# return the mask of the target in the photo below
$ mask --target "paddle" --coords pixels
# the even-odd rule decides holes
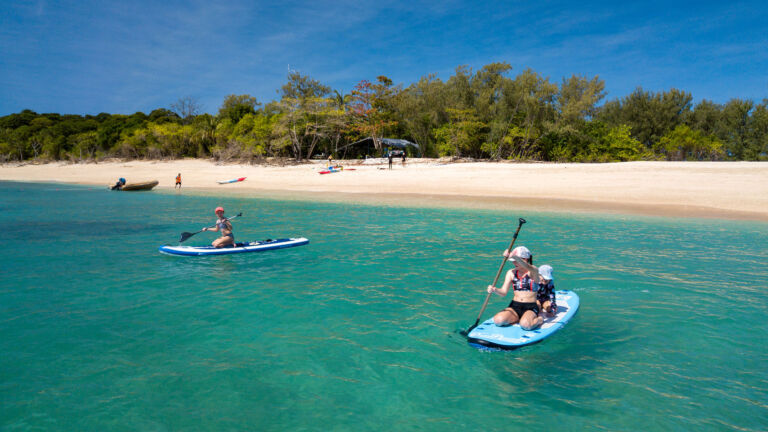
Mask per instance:
[[[488,293],[483,304],[480,312],[475,323],[466,331],[467,334],[477,327],[489,301],[490,297],[492,293]],[[519,224],[515,232],[512,240],[507,250],[511,252],[514,244],[518,236],[520,230],[523,224],[527,222],[524,218],[519,218]],[[508,259],[507,257],[503,257],[502,262],[494,279],[492,285],[495,286],[502,272],[504,266]]]
[[[200,230],[194,233],[186,232],[181,233],[181,236],[179,242],[180,244],[196,234],[201,232],[204,230]],[[230,218],[225,218],[225,220],[231,220],[238,217],[242,216],[242,212]],[[215,227],[215,224],[213,227],[209,227],[211,228]]]

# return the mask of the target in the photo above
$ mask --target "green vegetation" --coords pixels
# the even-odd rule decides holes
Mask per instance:
[[[500,159],[594,162],[645,160],[768,160],[768,99],[759,104],[749,100],[734,99],[723,105],[704,100],[693,107],[691,94],[675,89],[657,94],[639,88],[626,97],[603,102],[605,83],[597,77],[572,76],[557,84],[529,69],[512,77],[510,64],[492,63],[475,72],[462,65],[445,83],[431,74],[405,88],[380,75],[375,82],[361,81],[348,95],[293,71],[279,91],[280,99],[263,105],[250,95],[227,95],[216,116],[204,113],[192,97],[181,98],[168,109],[160,108],[147,115],[139,112],[132,115],[100,114],[95,116],[40,114],[27,110],[0,118],[0,161],[36,159],[45,160],[83,160],[113,157],[152,159],[190,157],[257,161],[267,157],[286,157],[299,161],[320,154],[354,158],[362,154],[347,145],[365,137],[373,137],[379,151],[382,137],[404,138],[420,144],[423,155]]]

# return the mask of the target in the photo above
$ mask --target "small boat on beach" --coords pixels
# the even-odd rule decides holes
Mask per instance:
[[[226,184],[240,182],[244,181],[247,178],[245,177],[240,177],[242,178],[238,178],[229,180],[225,180],[217,181],[217,183],[222,184]]]
[[[328,169],[323,170],[319,171],[319,174],[328,174],[340,172],[345,171],[355,171],[355,168],[345,168],[342,166],[334,166],[332,167],[328,167]]]
[[[116,190],[129,191],[141,191],[150,190],[160,183],[156,180],[151,181],[135,183],[127,183],[118,189]]]

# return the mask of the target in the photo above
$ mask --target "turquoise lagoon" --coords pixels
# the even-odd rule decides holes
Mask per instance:
[[[121,193],[81,186],[0,182],[0,429],[4,431],[53,430],[441,430],[767,430],[768,421],[768,223],[630,216],[371,206],[257,198],[196,196],[173,192]],[[565,329],[540,344],[509,352],[483,352],[470,347],[460,333],[474,322],[519,217],[527,218],[517,242],[534,250],[536,263],[554,265],[557,288],[578,292],[582,309]],[[161,255],[156,247],[212,223],[216,205],[245,215],[234,223],[237,240],[305,236],[312,242],[307,246],[268,253],[196,258]],[[483,318],[506,306],[504,299],[493,298]],[[202,232],[185,244],[207,244],[214,235]]]

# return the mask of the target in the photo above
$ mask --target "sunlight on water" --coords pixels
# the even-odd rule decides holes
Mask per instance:
[[[0,182],[2,283],[0,287],[0,424],[3,430],[223,430],[351,429],[497,430],[510,427],[540,429],[543,422],[564,430],[764,430],[768,420],[768,293],[768,225],[761,223],[545,213],[510,214],[488,211],[383,207],[226,197],[219,199],[159,193],[114,193],[96,188]],[[565,329],[540,344],[509,352],[484,352],[471,348],[459,332],[473,323],[520,216],[527,219],[517,242],[534,250],[536,264],[552,264],[558,288],[578,292],[582,309]],[[307,246],[271,252],[214,257],[178,257],[159,254],[156,248],[213,222],[212,208],[219,205],[245,216],[234,222],[237,240],[305,236],[312,242]],[[504,307],[510,299],[493,298],[483,318]],[[207,245],[215,235],[201,232],[186,244]]]

